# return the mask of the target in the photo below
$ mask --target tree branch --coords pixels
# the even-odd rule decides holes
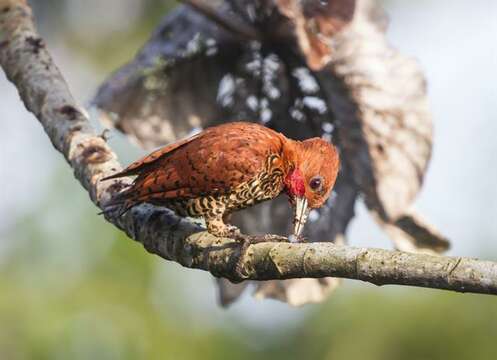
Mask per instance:
[[[148,205],[143,205],[133,209],[124,216],[119,218],[106,215],[108,220],[144,246],[149,252],[179,263],[186,267],[202,269],[210,272],[215,276],[228,278],[233,281],[283,279],[309,277],[315,278],[331,276],[367,281],[378,285],[391,284],[408,285],[466,292],[497,294],[497,263],[466,258],[444,257],[375,249],[356,248],[323,243],[298,244],[282,243],[263,243],[250,246],[243,261],[245,276],[241,279],[234,270],[240,254],[240,246],[233,240],[214,237],[189,220],[177,217],[169,210]],[[99,206],[115,194],[123,185],[123,181],[98,182],[102,177],[121,169],[116,156],[102,137],[94,132],[83,109],[75,102],[63,78],[34,27],[30,8],[24,0],[0,0],[0,64],[8,77],[16,86],[25,105],[39,120],[56,149],[63,154],[69,164],[74,170],[75,176],[89,193],[93,202]]]

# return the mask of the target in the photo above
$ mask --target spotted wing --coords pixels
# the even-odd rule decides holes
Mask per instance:
[[[104,178],[101,181],[123,177],[136,175],[145,170],[156,162],[156,160],[193,141],[203,134],[199,133],[188,138],[183,139],[171,144],[165,146],[155,151],[141,159],[136,161],[120,172]]]

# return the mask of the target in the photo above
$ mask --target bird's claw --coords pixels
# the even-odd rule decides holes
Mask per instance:
[[[310,242],[309,238],[305,237],[301,235],[300,235],[296,238],[296,242],[299,243],[308,243]]]
[[[289,242],[289,239],[286,237],[278,235],[266,234],[264,237],[265,242]]]
[[[232,238],[240,242],[249,242],[250,244],[254,244],[266,242],[287,242],[290,240],[284,236],[268,234],[259,236],[257,235],[247,235],[239,233],[235,235]]]
[[[239,228],[235,226],[231,225],[226,225],[226,230],[225,230],[228,236],[232,236],[235,237],[241,235],[241,232]]]

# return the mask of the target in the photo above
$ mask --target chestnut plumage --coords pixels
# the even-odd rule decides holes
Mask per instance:
[[[233,212],[276,197],[282,192],[286,192],[294,209],[295,235],[299,235],[305,223],[309,209],[321,207],[328,197],[336,180],[339,167],[339,159],[336,149],[323,139],[317,138],[300,141],[288,139],[282,134],[255,123],[233,122],[209,128],[191,137],[166,146],[137,161],[121,172],[106,178],[103,180],[128,176],[137,176],[132,184],[113,198],[107,206],[120,209],[122,214],[139,203],[149,203],[170,208],[182,216],[201,217],[205,219],[208,231],[217,236],[229,236],[237,233],[238,229],[224,223],[223,216]]]

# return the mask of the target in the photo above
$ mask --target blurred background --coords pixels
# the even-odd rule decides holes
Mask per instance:
[[[20,102],[16,91],[1,72],[0,77],[0,174],[3,180],[0,205],[0,359],[250,359],[256,356],[272,359],[468,359],[493,359],[497,350],[497,298],[412,288],[380,287],[348,281],[324,304],[294,309],[274,301],[257,302],[247,295],[226,311],[217,306],[213,278],[207,273],[186,269],[146,253],[141,245],[129,240],[102,219],[60,155],[54,150],[39,124]],[[389,38],[396,47],[419,60],[426,72],[436,131],[433,157],[423,190],[416,204],[417,208],[453,242],[450,254],[482,258],[497,261],[497,155],[495,110],[497,97],[497,4],[494,0],[416,1],[382,1],[391,18]],[[130,59],[166,12],[177,4],[173,1],[149,0],[31,0],[40,31],[78,100],[86,102],[108,73]],[[352,245],[391,248],[390,242],[376,227],[361,205],[357,207],[358,215],[350,227],[349,238]],[[121,160],[126,163],[140,155],[142,151],[116,139]]]

